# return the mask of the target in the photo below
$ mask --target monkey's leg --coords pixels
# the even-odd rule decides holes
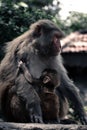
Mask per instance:
[[[8,90],[6,90],[6,92],[4,94],[2,101],[2,111],[3,117],[5,121],[16,122],[28,122],[29,120],[28,119],[27,112],[25,106],[25,102],[19,98],[17,94],[16,94],[14,90],[11,90],[15,87],[13,86],[14,87]]]
[[[69,110],[69,104],[67,99],[61,90],[61,88],[59,87],[57,88],[56,89],[56,93],[59,99],[59,117],[60,119],[64,119],[67,114]]]
[[[40,114],[40,111],[39,104],[35,104],[35,103],[30,104],[28,110],[27,109],[26,101],[22,101],[24,100],[22,99],[16,95],[14,95],[11,100],[10,104],[12,116],[14,120],[14,121],[19,122],[26,122],[24,123],[29,122],[42,123],[42,120],[38,114],[39,112]]]
[[[16,122],[20,122],[24,123],[29,122],[30,119],[29,118],[27,114],[27,111],[25,107],[25,101],[21,100],[16,94],[14,95],[13,95],[10,101],[10,102],[9,106],[10,104],[10,109],[12,117],[11,120],[12,122],[12,120]]]
[[[9,92],[5,92],[7,93],[5,98],[4,99],[3,110],[4,116],[6,117],[7,121],[22,122],[26,122],[24,123],[29,122],[42,123],[42,118],[40,106],[36,100],[32,99],[31,95],[32,91],[31,91],[30,95],[30,99],[28,96],[28,99],[26,98],[25,97],[27,93],[24,93],[26,92],[21,90],[19,91],[18,89],[18,92],[15,86],[12,86],[14,87],[10,89]],[[32,101],[33,100],[35,101]]]

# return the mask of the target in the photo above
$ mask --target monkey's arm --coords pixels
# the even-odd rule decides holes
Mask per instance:
[[[33,80],[31,75],[26,66],[25,63],[24,63],[20,60],[18,64],[19,69],[21,69],[24,75],[24,76],[29,83],[32,83]]]
[[[65,69],[63,73],[62,71],[61,78],[61,83],[60,90],[61,88],[68,100],[69,99],[70,100],[73,106],[73,108],[75,112],[79,117],[82,124],[87,124],[87,119],[84,109],[82,101],[78,90],[75,86],[73,82],[71,81],[73,80],[70,80],[67,74],[66,70]]]
[[[68,76],[67,72],[63,65],[62,61],[64,60],[60,59],[63,57],[59,56],[58,59],[58,64],[59,62],[58,66],[59,64],[57,72],[58,71],[60,73],[61,83],[59,89],[61,89],[61,90],[65,96],[66,96],[69,101],[70,99],[71,104],[72,103],[74,111],[79,117],[80,121],[81,119],[82,124],[87,124],[87,120],[86,113],[85,114],[83,103],[81,99],[79,91],[76,87],[73,82]]]
[[[19,70],[20,68],[23,74],[23,77],[21,78],[24,78],[23,81],[24,79],[23,83],[21,83],[17,90],[17,93],[19,97],[23,97],[21,98],[26,100],[26,108],[29,112],[29,114],[31,122],[40,123],[44,122],[42,120],[42,114],[40,104],[40,99],[37,93],[33,87],[32,88],[33,80],[34,80],[29,72],[29,71],[24,62],[20,61],[18,64]],[[21,76],[20,74],[19,78]],[[18,84],[17,81],[16,84]]]

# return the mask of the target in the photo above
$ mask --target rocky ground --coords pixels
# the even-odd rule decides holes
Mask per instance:
[[[0,122],[0,130],[87,130],[87,126],[85,125],[74,125],[72,124],[73,125],[68,125],[54,124],[30,124],[26,123],[28,124],[20,123],[14,123]]]

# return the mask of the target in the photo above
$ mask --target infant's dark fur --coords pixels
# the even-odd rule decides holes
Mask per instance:
[[[57,86],[58,87],[60,83],[60,78],[58,76],[58,72],[57,74],[56,70],[49,69],[45,69],[42,74],[40,78],[41,81],[43,82],[41,87],[40,90],[41,91],[39,97],[40,95],[41,103],[41,107],[42,111],[43,121],[47,123],[49,122],[50,123],[54,122],[55,123],[59,123],[59,111],[60,107],[58,94],[57,96],[55,91]]]

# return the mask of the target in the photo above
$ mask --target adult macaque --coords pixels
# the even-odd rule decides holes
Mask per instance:
[[[0,65],[0,102],[1,110],[3,113],[4,117],[8,120],[9,120],[9,115],[11,114],[13,118],[11,119],[15,118],[15,122],[17,116],[20,116],[20,112],[17,112],[18,115],[14,114],[16,112],[10,110],[8,115],[5,113],[8,113],[8,109],[5,107],[9,106],[10,107],[13,102],[14,99],[12,95],[9,103],[9,97],[10,97],[9,93],[12,88],[16,88],[17,99],[15,97],[15,104],[18,104],[16,103],[18,99],[19,101],[21,106],[25,108],[22,109],[21,109],[23,112],[22,117],[25,111],[28,113],[27,115],[30,117],[34,114],[33,119],[33,121],[31,117],[29,121],[26,122],[38,122],[42,122],[42,115],[39,109],[38,111],[37,111],[32,104],[36,102],[37,101],[32,100],[32,96],[31,91],[32,91],[34,90],[33,85],[29,83],[26,79],[23,74],[19,73],[20,74],[16,75],[18,66],[18,62],[21,60],[25,63],[29,71],[33,78],[39,78],[44,69],[48,68],[50,69],[54,69],[57,71],[61,78],[61,83],[59,88],[58,91],[59,93],[59,90],[70,100],[73,105],[73,108],[79,117],[83,125],[87,123],[86,115],[84,111],[83,105],[78,91],[73,83],[69,78],[65,69],[63,65],[60,53],[61,48],[60,39],[63,35],[61,30],[52,22],[48,20],[40,20],[35,23],[31,25],[29,30],[22,35],[18,37],[12,41],[8,44],[6,50],[6,54]],[[34,109],[31,115],[29,115],[31,108]],[[12,107],[16,107],[13,109],[17,110],[18,106],[17,107],[13,104]],[[28,88],[32,88],[30,92]],[[21,122],[20,118],[18,121]],[[13,90],[13,93],[10,94],[14,93],[15,90]],[[24,122],[23,119],[22,122]],[[21,101],[20,99],[21,96]],[[25,110],[24,112],[23,109]],[[25,107],[24,106],[25,103]]]

